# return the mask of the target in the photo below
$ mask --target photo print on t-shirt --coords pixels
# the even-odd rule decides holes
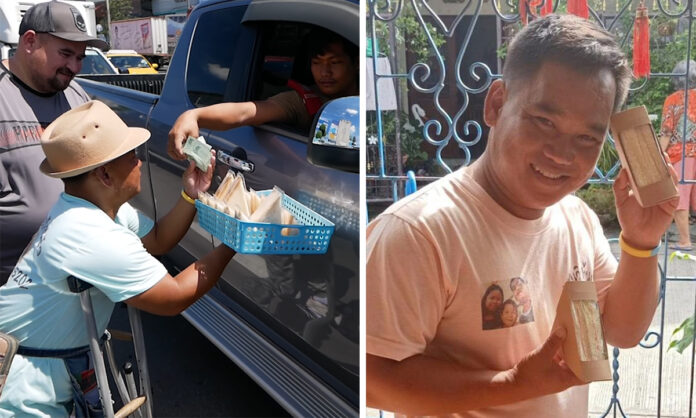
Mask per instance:
[[[528,286],[527,280],[521,277],[515,277],[506,280],[493,282],[484,289],[481,300],[482,329],[487,330],[512,327],[521,324],[533,322],[534,318],[531,296]]]

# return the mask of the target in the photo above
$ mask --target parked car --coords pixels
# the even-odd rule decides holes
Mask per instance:
[[[120,73],[135,74],[157,74],[157,64],[152,64],[144,57],[135,51],[133,50],[109,50],[106,54],[107,57]]]
[[[104,54],[99,49],[91,47],[87,47],[85,51],[85,57],[82,62],[82,68],[79,74],[118,74],[118,71]]]
[[[330,100],[317,116],[311,133],[281,124],[270,124],[257,127],[247,126],[221,132],[201,130],[201,134],[217,152],[234,156],[237,160],[227,159],[233,168],[245,170],[246,185],[255,190],[266,190],[278,186],[291,197],[329,219],[336,227],[325,255],[262,255],[236,254],[216,287],[182,314],[187,319],[294,416],[357,416],[359,412],[359,201],[358,148],[362,141],[340,115],[358,114],[358,97]],[[180,197],[181,176],[188,163],[171,159],[167,154],[168,133],[176,118],[187,109],[223,102],[262,99],[286,89],[289,77],[304,83],[312,79],[302,42],[314,25],[334,31],[358,46],[359,42],[359,1],[353,0],[212,0],[200,3],[190,14],[170,64],[160,95],[147,93],[82,78],[77,80],[91,96],[108,104],[128,125],[148,128],[153,135],[147,143],[147,159],[142,170],[143,191],[131,202],[154,219],[167,212]],[[211,250],[219,241],[195,222],[177,247],[162,260],[174,274]],[[216,188],[229,167],[218,160],[212,191]],[[117,75],[104,78],[117,79],[135,76]],[[142,75],[143,81],[157,75]]]

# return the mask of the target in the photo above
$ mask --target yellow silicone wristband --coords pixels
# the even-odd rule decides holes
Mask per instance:
[[[189,196],[188,196],[184,190],[182,190],[181,193],[182,198],[189,203],[193,205],[195,205],[195,200]]]
[[[659,251],[660,245],[650,250],[640,250],[633,247],[628,244],[624,241],[622,233],[620,233],[619,238],[619,243],[622,250],[628,254],[635,257],[640,258],[649,258],[657,255]]]

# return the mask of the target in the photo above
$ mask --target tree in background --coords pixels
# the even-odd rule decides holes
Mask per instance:
[[[397,18],[386,22],[378,20],[375,25],[375,36],[378,40],[379,50],[373,51],[374,56],[385,56],[389,58],[392,73],[404,74],[408,72],[405,51],[413,53],[419,63],[426,63],[433,67],[435,63],[433,48],[425,32],[414,11],[410,6],[405,6]],[[428,154],[420,149],[420,145],[424,141],[422,131],[414,128],[415,123],[411,121],[408,113],[401,111],[382,111],[383,125],[383,141],[394,155],[387,155],[386,170],[390,175],[404,175],[404,170],[419,168],[424,164]],[[408,81],[402,77],[394,80],[396,89],[397,101],[400,105],[404,103],[409,91]],[[426,27],[437,49],[445,44],[445,38],[434,25],[426,21]],[[367,127],[368,135],[376,136],[377,132],[375,111],[367,111]],[[373,161],[370,165],[374,171],[378,169]],[[381,15],[388,15],[388,11],[380,10]],[[369,28],[366,35],[370,38],[371,32]],[[373,144],[374,151],[378,148]]]
[[[97,22],[103,26],[103,34],[107,39],[111,39],[108,21],[115,21],[127,19],[135,17],[133,13],[133,4],[132,0],[107,0],[109,5],[108,9],[110,17],[105,16]]]
[[[112,21],[128,19],[133,17],[133,4],[132,0],[109,0],[110,17]]]

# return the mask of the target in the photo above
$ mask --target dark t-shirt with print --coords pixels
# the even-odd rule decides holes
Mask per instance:
[[[46,95],[33,90],[10,73],[6,67],[0,64],[0,285],[6,282],[20,255],[63,190],[62,181],[47,176],[39,171],[39,166],[45,157],[39,141],[43,129],[64,112],[89,100],[89,98],[82,88],[73,80],[65,91],[54,94]]]

